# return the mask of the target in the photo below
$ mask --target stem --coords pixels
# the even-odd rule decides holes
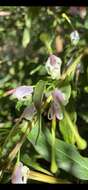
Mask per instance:
[[[47,49],[49,54],[52,55],[53,53],[52,49],[50,45],[47,45]]]
[[[22,114],[13,128],[12,128],[9,134],[5,140],[4,144],[3,145],[3,149],[4,147],[7,143],[7,142],[10,138],[13,133],[14,132],[15,132],[18,127],[19,123],[21,122],[22,116]]]
[[[19,163],[20,159],[20,151],[19,149],[17,156],[17,165]]]
[[[73,72],[74,72],[76,68],[84,54],[82,52],[77,58],[68,68],[64,73],[62,73],[61,79],[64,80],[67,76],[68,74],[68,76]]]
[[[43,113],[44,111],[45,110],[52,99],[52,95],[50,95],[47,99],[42,108],[41,112]]]
[[[7,157],[6,158],[2,164],[1,163],[1,168],[0,169],[4,169],[5,168],[9,169],[10,165],[11,167],[11,162],[12,162],[16,155],[19,151],[21,148],[21,147],[26,139],[27,133],[29,130],[29,126],[31,128],[28,124],[25,128],[24,134],[22,135],[21,139],[16,145],[13,149],[9,154],[10,155],[6,155]],[[4,155],[4,156],[5,156],[5,155]]]
[[[73,30],[75,30],[75,29],[71,21],[68,16],[64,13],[63,12],[62,17],[65,18],[68,23],[69,23]]]
[[[38,66],[30,72],[30,75],[33,75],[34,74],[41,69],[41,65]]]
[[[65,183],[69,184],[72,183],[67,181],[67,180],[55,178],[55,177],[47,175],[37,172],[33,171],[29,171],[28,176],[29,181],[30,179],[43,182],[53,184],[65,184]]]
[[[20,154],[18,153],[21,147],[26,139],[26,135],[27,131],[29,128],[29,127],[28,125],[25,131],[25,134],[23,134],[21,141],[17,143],[15,147],[10,153],[8,157],[9,162],[8,163],[7,168],[9,168],[11,164],[11,163],[15,157],[17,153]],[[18,157],[18,159],[19,159],[19,158]],[[17,161],[18,161],[18,160],[17,159]]]
[[[72,123],[71,118],[70,120],[69,114],[65,111],[64,110],[64,114],[67,121],[69,125],[69,126],[71,129],[75,137],[77,145],[79,149],[85,149],[87,146],[87,144],[85,140],[81,137],[80,136],[77,129],[76,125]]]
[[[56,123],[56,119],[55,114],[52,120],[52,127],[51,131],[52,135],[52,144],[51,157],[51,171],[52,173],[56,173],[56,172],[58,168],[56,163],[55,154],[55,137]]]
[[[41,113],[38,114],[39,118],[39,126],[38,133],[35,143],[36,145],[40,132],[41,134],[41,127],[42,123],[41,125],[42,121]]]
[[[62,75],[60,79],[63,80],[68,76],[66,75],[70,75],[73,71],[74,72],[77,66],[82,58],[85,54],[88,54],[88,48],[85,48],[81,50],[83,52],[79,55],[78,56],[75,60],[68,68],[63,74],[62,72]]]

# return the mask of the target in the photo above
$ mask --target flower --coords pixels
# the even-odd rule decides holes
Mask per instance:
[[[70,35],[71,42],[73,45],[77,45],[78,42],[80,38],[79,35],[78,31],[74,30],[76,31],[73,31]]]
[[[52,120],[54,116],[55,114],[55,116],[58,120],[62,120],[63,118],[63,113],[62,106],[60,105],[65,105],[66,103],[65,97],[64,93],[61,92],[61,90],[56,89],[52,92],[53,102],[52,101],[51,105],[48,112],[48,119],[51,120]]]
[[[11,179],[11,183],[14,184],[26,184],[27,183],[29,168],[25,166],[22,166],[24,165],[20,162],[17,164],[16,165],[13,172]]]
[[[51,75],[52,79],[59,79],[60,77],[60,72],[62,60],[58,57],[54,55],[50,55],[50,56],[47,61],[45,65],[45,67],[49,75]]]
[[[36,112],[36,109],[34,105],[32,104],[31,106],[27,106],[24,110],[22,114],[21,119],[24,118],[31,121],[33,118]]]
[[[52,92],[52,96],[53,98],[55,103],[58,104],[58,102],[62,104],[64,104],[65,100],[65,96],[64,93],[61,92],[61,90],[58,90],[57,88]]]
[[[7,95],[13,94],[18,100],[24,99],[22,98],[32,94],[33,92],[33,87],[31,86],[27,86],[23,85],[25,86],[20,86],[16,88],[6,92],[6,96]]]
[[[79,14],[82,19],[84,19],[87,13],[86,7],[79,7]]]
[[[63,119],[63,114],[61,110],[61,108],[59,104],[57,105],[54,101],[51,105],[50,109],[49,107],[48,115],[48,119],[50,120],[54,119],[53,118],[55,114],[55,117],[59,120]]]

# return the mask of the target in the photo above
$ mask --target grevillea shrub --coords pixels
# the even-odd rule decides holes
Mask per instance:
[[[88,180],[88,157],[87,153],[88,141],[88,78],[88,29],[88,7],[15,7],[0,7],[0,40],[1,44],[0,49],[0,67],[1,71],[0,80],[0,182],[3,183],[21,184],[32,183],[49,183],[53,184],[58,183],[86,183]]]

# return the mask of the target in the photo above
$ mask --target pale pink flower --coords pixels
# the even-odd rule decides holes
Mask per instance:
[[[59,120],[63,119],[63,113],[62,106],[60,105],[65,105],[66,102],[64,93],[61,92],[61,90],[55,89],[52,93],[53,100],[49,109],[48,114],[48,119],[51,120],[52,120],[54,116]]]
[[[25,86],[20,86],[14,89],[12,89],[6,92],[6,95],[10,95],[11,94],[15,96],[18,100],[20,100],[27,96],[32,94],[33,92],[33,87],[31,86],[27,86],[23,85]]]
[[[12,184],[26,184],[27,183],[29,168],[25,166],[22,166],[24,165],[20,162],[17,164],[16,165],[12,174],[11,181]]]

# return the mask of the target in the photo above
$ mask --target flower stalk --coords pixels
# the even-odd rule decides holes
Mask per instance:
[[[45,183],[54,184],[66,184],[64,183],[69,184],[70,184],[70,182],[64,179],[60,179],[55,177],[43,174],[39,172],[37,172],[30,170],[30,171],[28,175],[28,179],[30,180],[30,179],[43,182]]]
[[[72,123],[71,119],[70,118],[68,113],[66,113],[68,112],[64,110],[64,115],[69,125],[69,126],[73,133],[75,137],[77,145],[79,149],[84,150],[87,146],[87,144],[85,140],[79,135],[76,125]]]
[[[55,138],[56,124],[56,117],[54,116],[52,120],[52,126],[51,130],[52,136],[52,143],[51,156],[51,171],[52,173],[56,173],[57,169],[58,169],[56,161],[55,150]]]
[[[73,72],[74,72],[77,66],[84,55],[88,54],[88,48],[83,49],[81,50],[81,54],[78,55],[78,56],[73,63],[69,66],[67,70],[63,72],[60,78],[61,80],[65,80],[65,78],[71,74]]]

